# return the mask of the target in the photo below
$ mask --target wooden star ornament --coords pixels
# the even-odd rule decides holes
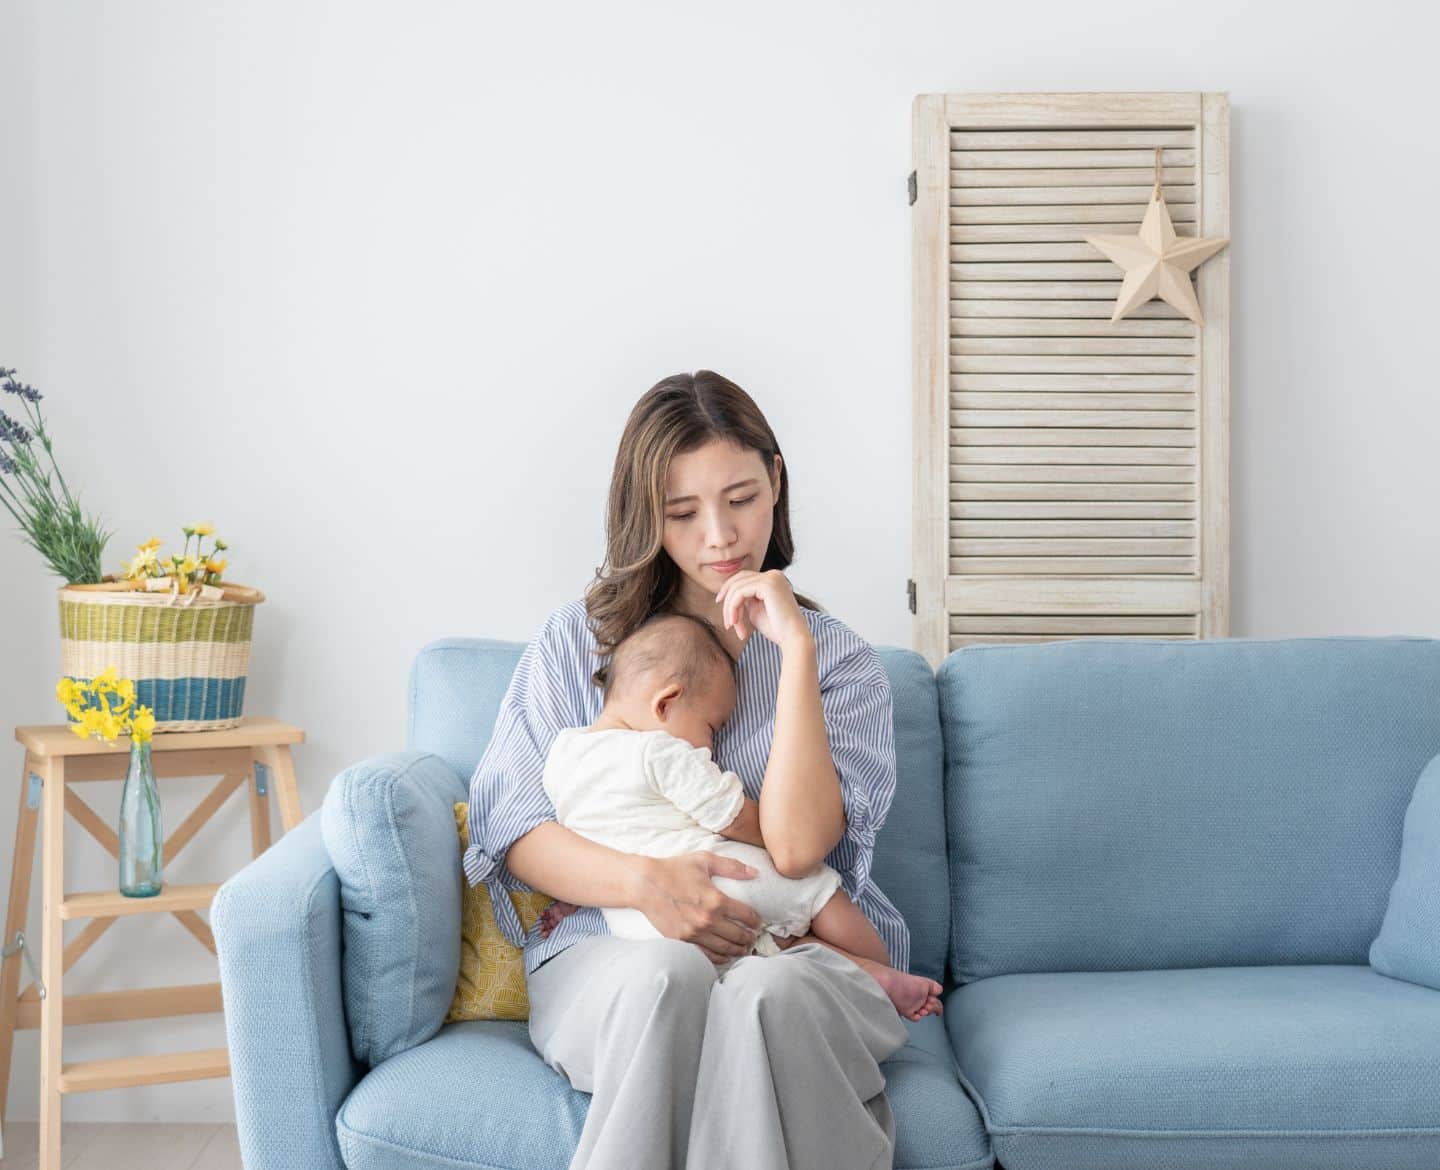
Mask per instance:
[[[1138,235],[1094,235],[1083,238],[1126,272],[1111,319],[1114,323],[1157,296],[1173,306],[1193,322],[1203,326],[1204,320],[1189,276],[1190,272],[1229,243],[1229,238],[1181,238],[1176,235],[1165,201],[1161,184],[1161,149],[1157,147],[1155,185]]]

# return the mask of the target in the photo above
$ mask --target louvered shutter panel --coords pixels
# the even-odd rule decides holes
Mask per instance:
[[[1123,272],[1082,239],[1086,234],[1138,232],[1154,181],[1155,147],[1163,147],[1163,191],[1178,235],[1228,236],[1228,102],[1225,94],[922,94],[914,108],[915,523],[913,581],[915,644],[934,664],[962,644],[1090,637],[1218,638],[1228,635],[1228,250],[1223,250],[1192,273],[1206,325],[1196,326],[1159,299],[1111,324]]]

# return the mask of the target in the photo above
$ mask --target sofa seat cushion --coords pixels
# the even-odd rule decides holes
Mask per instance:
[[[572,1090],[561,1075],[546,1066],[530,1044],[525,1022],[467,1021],[444,1026],[432,1039],[377,1066],[354,1088],[339,1110],[335,1126],[342,1155],[349,1170],[457,1170],[468,1166],[490,1170],[565,1170],[575,1147],[588,1110],[589,1095]],[[897,1122],[897,1170],[985,1170],[993,1165],[988,1139],[976,1108],[961,1087],[941,1022],[932,1018],[908,1025],[912,1041],[884,1066],[888,1095]]]
[[[967,984],[948,995],[944,1017],[963,1078],[982,1104],[997,1159],[1009,1170],[1149,1170],[1184,1167],[1307,1170],[1431,1170],[1440,1164],[1440,992],[1380,975],[1365,966],[1346,965],[1007,975]]]

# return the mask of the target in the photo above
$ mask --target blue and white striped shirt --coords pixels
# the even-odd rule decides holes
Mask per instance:
[[[546,754],[561,729],[590,725],[601,712],[601,693],[590,676],[601,663],[583,599],[555,609],[521,656],[497,714],[493,735],[470,783],[470,844],[463,857],[469,884],[487,883],[500,929],[514,944],[524,946],[526,974],[571,945],[607,929],[598,908],[584,908],[562,921],[547,939],[535,928],[525,937],[506,889],[528,889],[503,863],[511,843],[556,814],[541,784]],[[874,840],[890,808],[896,787],[892,694],[887,673],[874,648],[836,617],[802,608],[814,638],[826,733],[840,782],[847,823],[845,834],[825,860],[842,875],[843,888],[875,925],[897,969],[909,970],[909,932],[902,916],[870,879]],[[780,647],[753,632],[741,651],[737,667],[737,703],[732,717],[717,731],[712,756],[719,767],[739,774],[747,795],[758,800],[770,752],[781,663]]]

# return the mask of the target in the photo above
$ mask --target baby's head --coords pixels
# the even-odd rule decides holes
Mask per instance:
[[[661,613],[650,618],[616,646],[607,670],[602,694],[605,713],[618,718],[635,730],[663,730],[696,746],[713,749],[714,732],[732,716],[736,700],[735,661],[708,622],[685,614]]]

